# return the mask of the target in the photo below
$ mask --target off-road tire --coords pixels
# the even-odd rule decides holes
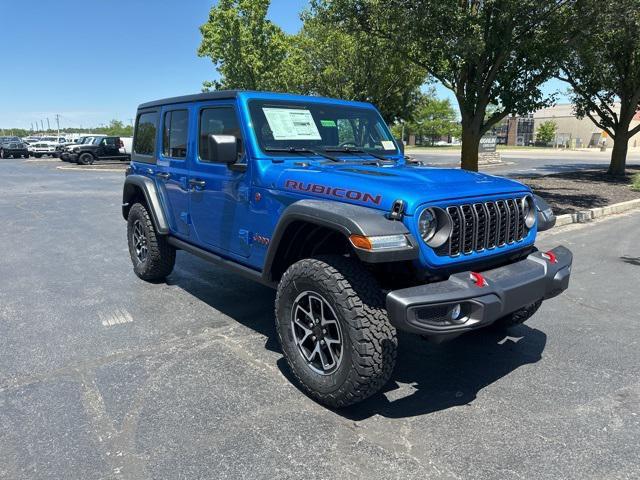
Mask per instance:
[[[34,156],[37,158],[41,158],[42,156],[42,154],[35,154]]]
[[[329,255],[300,260],[288,268],[279,283],[275,304],[276,326],[280,343],[285,357],[294,377],[305,392],[316,401],[334,408],[345,407],[359,402],[378,392],[389,380],[395,365],[397,345],[396,331],[388,319],[382,291],[370,273],[356,261],[345,257]],[[334,373],[319,374],[311,368],[298,349],[291,324],[292,307],[295,299],[304,291],[310,291],[321,295],[333,309],[342,330],[342,359]]]
[[[523,323],[534,315],[542,304],[542,299],[535,302],[499,319],[495,321],[491,326],[495,329],[502,330],[510,328]]]
[[[90,165],[94,164],[95,158],[91,153],[88,153],[84,152],[86,153],[81,153],[78,157],[77,163],[83,165]]]
[[[166,237],[157,234],[153,223],[146,207],[142,204],[136,203],[130,209],[127,221],[127,235],[129,250],[135,274],[140,278],[146,281],[157,281],[162,280],[168,276],[172,271],[174,267],[176,253],[175,248],[168,244]],[[134,224],[139,221],[145,234],[147,245],[147,255],[145,261],[140,261],[136,254],[133,241]]]

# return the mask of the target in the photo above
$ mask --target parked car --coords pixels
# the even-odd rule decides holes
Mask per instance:
[[[29,154],[26,143],[21,142],[10,141],[0,144],[0,158],[21,158],[19,157],[29,158]]]
[[[37,158],[40,158],[44,156],[57,157],[58,155],[57,144],[49,142],[40,141],[35,143],[28,145],[28,150],[29,154]]]
[[[391,376],[397,354],[397,329],[442,340],[491,325],[504,329],[524,322],[536,312],[543,301],[568,289],[573,254],[562,245],[542,252],[535,248],[536,235],[556,222],[549,206],[525,185],[513,180],[459,169],[429,168],[407,161],[380,114],[371,104],[315,97],[257,92],[219,91],[144,103],[138,107],[131,162],[124,181],[122,214],[127,222],[128,246],[135,274],[143,280],[158,281],[172,273],[177,250],[184,250],[277,290],[275,309],[276,332],[294,380],[313,398],[332,407],[343,407],[365,399],[381,389]]]
[[[80,137],[73,142],[67,144],[63,146],[60,152],[60,158],[64,161],[71,161],[71,155],[73,154],[74,148],[80,145],[93,142],[95,138],[103,138],[107,135],[96,134],[89,135]]]
[[[130,154],[119,151],[124,145],[120,137],[109,136],[103,137],[95,136],[81,144],[73,147],[69,155],[69,161],[76,162],[83,165],[91,165],[97,160],[115,159],[125,161],[130,160]]]

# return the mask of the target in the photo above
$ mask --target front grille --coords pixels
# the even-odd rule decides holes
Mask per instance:
[[[522,241],[526,237],[528,230],[525,225],[522,206],[522,198],[512,198],[502,200],[451,206],[444,208],[452,222],[452,231],[449,239],[445,244],[433,250],[439,256],[449,256],[454,257],[489,250]]]

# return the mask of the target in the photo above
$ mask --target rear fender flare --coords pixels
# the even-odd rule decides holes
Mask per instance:
[[[167,235],[169,232],[169,228],[156,186],[152,179],[141,175],[134,174],[126,177],[123,189],[123,196],[122,209],[123,217],[127,220],[132,201],[140,192],[144,197],[157,233],[161,235]]]

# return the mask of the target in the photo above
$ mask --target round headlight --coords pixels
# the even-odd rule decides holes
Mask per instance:
[[[436,216],[432,209],[427,209],[422,212],[419,218],[419,231],[422,238],[425,242],[429,242],[433,237],[436,233],[438,224]]]
[[[522,208],[524,221],[527,228],[530,229],[534,226],[536,219],[537,213],[536,215],[536,210],[534,201],[532,197],[528,195],[522,199]]]

